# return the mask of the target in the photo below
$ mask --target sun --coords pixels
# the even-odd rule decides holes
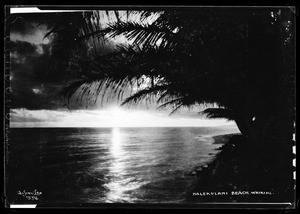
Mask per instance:
[[[130,119],[130,112],[124,110],[119,107],[115,107],[110,110],[112,119],[112,126],[115,127],[122,127],[130,125],[130,123],[135,122],[131,120]]]
[[[126,113],[124,110],[119,107],[112,107],[114,108],[110,108],[112,109],[110,110],[113,116],[115,117],[124,116]]]
[[[115,107],[109,110],[109,111],[111,115],[111,119],[112,127],[132,127],[147,126],[147,124],[153,119],[150,115],[149,117],[149,113],[141,111],[134,111],[126,109],[123,109],[119,107]]]

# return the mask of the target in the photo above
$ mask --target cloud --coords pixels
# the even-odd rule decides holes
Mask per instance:
[[[233,122],[228,122],[224,120],[212,120],[197,118],[182,118],[170,117],[166,114],[162,112],[156,112],[136,110],[133,111],[114,107],[100,110],[79,110],[69,111],[64,109],[54,110],[39,110],[15,109],[10,110],[10,123],[11,127],[177,127],[222,126],[227,126],[232,125],[234,130],[236,127]]]
[[[22,41],[11,41],[10,44],[10,53],[14,55],[16,54],[20,54],[21,55],[26,56],[34,54],[37,54],[37,50],[38,46],[34,44],[28,42]]]
[[[24,41],[10,41],[11,49],[11,59],[10,57],[11,65],[10,74],[12,78],[10,82],[11,88],[11,108],[18,108],[39,109],[43,108],[52,109],[60,106],[60,102],[57,96],[57,91],[63,84],[66,78],[64,67],[62,65],[60,69],[52,69],[50,62],[51,57],[50,54],[49,45],[31,43]]]
[[[67,81],[72,79],[72,74],[66,71],[67,66],[67,62],[62,61],[53,63],[54,62],[51,56],[51,44],[42,39],[49,29],[44,25],[38,25],[40,19],[45,18],[45,15],[27,14],[15,14],[11,16],[10,35],[10,56],[11,65],[10,74],[11,96],[10,94],[11,105],[7,107],[16,108],[39,109],[54,109],[62,107],[61,98],[58,94],[59,90],[65,85]],[[77,106],[75,108],[81,108],[85,107],[84,102],[83,105]]]

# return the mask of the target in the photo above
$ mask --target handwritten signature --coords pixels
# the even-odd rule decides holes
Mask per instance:
[[[28,200],[39,200],[39,196],[42,195],[42,192],[40,192],[35,189],[36,190],[31,191],[27,191],[25,190],[21,191],[17,191],[17,194],[24,197]]]

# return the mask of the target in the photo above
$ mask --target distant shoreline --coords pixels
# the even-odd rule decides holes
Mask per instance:
[[[213,150],[218,151],[217,153],[209,153],[209,155],[213,155],[213,156],[210,160],[206,162],[201,164],[201,165],[194,168],[189,174],[190,175],[195,175],[200,176],[210,169],[211,168],[212,168],[214,164],[217,160],[218,155],[222,152],[223,149],[233,136],[238,135],[242,135],[239,133],[229,133],[231,134],[212,135],[205,136],[210,138],[214,140],[213,141],[212,144],[221,146],[220,147]]]
[[[240,135],[240,133],[230,133],[232,134],[228,134],[220,135],[212,136],[212,137],[214,140],[213,144],[225,144],[229,141],[232,136],[236,135]]]

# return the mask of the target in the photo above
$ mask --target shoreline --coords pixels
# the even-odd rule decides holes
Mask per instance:
[[[230,140],[233,136],[238,135],[242,135],[239,133],[231,133],[229,134],[214,135],[206,136],[206,137],[210,138],[214,141],[210,144],[217,145],[219,145],[219,147],[214,149],[215,152],[211,153],[208,154],[212,156],[209,161],[207,161],[196,167],[190,172],[189,171],[188,175],[193,176],[198,176],[201,174],[203,174],[209,170],[212,166],[218,157],[218,156],[222,151],[226,145]]]
[[[193,175],[197,177],[197,182],[186,191],[186,203],[217,202],[270,202],[283,201],[290,198],[292,189],[292,186],[288,187],[283,185],[281,181],[274,179],[274,172],[268,168],[271,164],[266,162],[265,155],[261,156],[260,154],[265,154],[266,151],[259,150],[252,144],[246,141],[240,133],[234,133],[230,134],[211,136],[214,140],[213,144],[218,144],[221,146],[215,150],[219,150],[210,161],[198,167]],[[260,194],[251,194],[254,192],[258,192]]]
[[[239,133],[232,133],[228,134],[225,134],[212,136],[212,137],[214,140],[213,144],[226,144],[230,139],[231,138],[236,135],[242,135]]]

